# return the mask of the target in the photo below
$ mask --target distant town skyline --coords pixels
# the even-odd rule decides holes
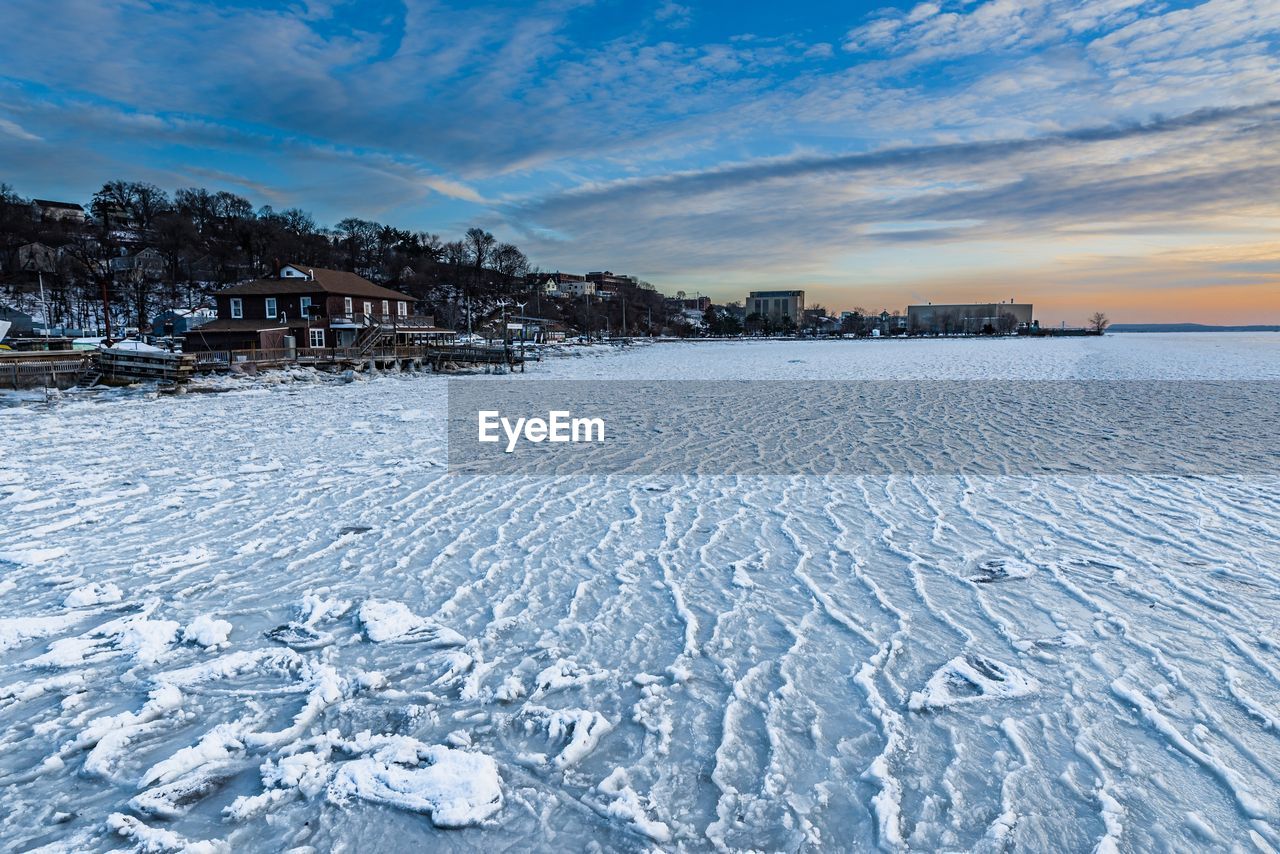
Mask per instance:
[[[751,289],[799,289],[831,310],[897,308],[918,302],[1031,301],[1044,324],[1079,324],[1099,309],[1118,322],[1280,323],[1280,5],[1267,1],[1026,0],[831,4],[560,2],[537,3],[317,2],[204,4],[17,0],[0,6],[0,178],[23,195],[85,202],[104,181],[115,178],[231,190],[259,205],[304,208],[325,224],[349,215],[446,235],[476,224],[519,244],[542,269],[582,272],[607,268],[651,281],[661,289],[739,301]]]

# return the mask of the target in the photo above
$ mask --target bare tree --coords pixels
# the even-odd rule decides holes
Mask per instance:
[[[490,257],[496,242],[492,234],[476,226],[467,230],[464,242],[470,254],[470,258],[478,278],[486,263],[490,262]]]
[[[512,279],[522,276],[528,271],[529,265],[528,259],[523,252],[514,245],[509,243],[502,243],[497,246],[493,253],[493,268],[504,276]]]
[[[1103,334],[1110,324],[1108,317],[1103,312],[1095,312],[1090,318],[1088,322],[1091,329],[1098,334]]]

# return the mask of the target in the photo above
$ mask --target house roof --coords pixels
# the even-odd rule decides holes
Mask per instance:
[[[55,208],[84,211],[84,209],[80,204],[56,201],[40,199],[32,199],[33,203],[41,207]]]
[[[315,277],[305,278],[290,277],[261,279],[229,288],[219,293],[231,295],[255,295],[302,294],[322,292],[340,296],[363,297],[414,302],[411,296],[375,284],[353,273],[298,265],[288,265]]]

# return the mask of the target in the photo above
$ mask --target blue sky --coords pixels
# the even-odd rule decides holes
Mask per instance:
[[[737,299],[750,287],[802,287],[830,307],[896,308],[920,299],[1034,299],[1046,320],[1076,322],[1096,308],[1126,320],[1280,321],[1280,4],[1273,0],[1173,3],[1138,0],[967,0],[897,4],[628,2],[476,3],[390,2],[200,3],[123,0],[9,0],[0,7],[0,178],[25,194],[83,199],[110,177],[234,190],[263,205],[305,207],[324,223],[350,214],[451,236],[476,223],[520,244],[544,269],[608,269],[640,275],[661,287]]]

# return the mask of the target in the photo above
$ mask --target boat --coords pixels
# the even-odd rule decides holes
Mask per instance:
[[[0,342],[2,342],[7,334],[12,325],[11,321],[0,320]]]

